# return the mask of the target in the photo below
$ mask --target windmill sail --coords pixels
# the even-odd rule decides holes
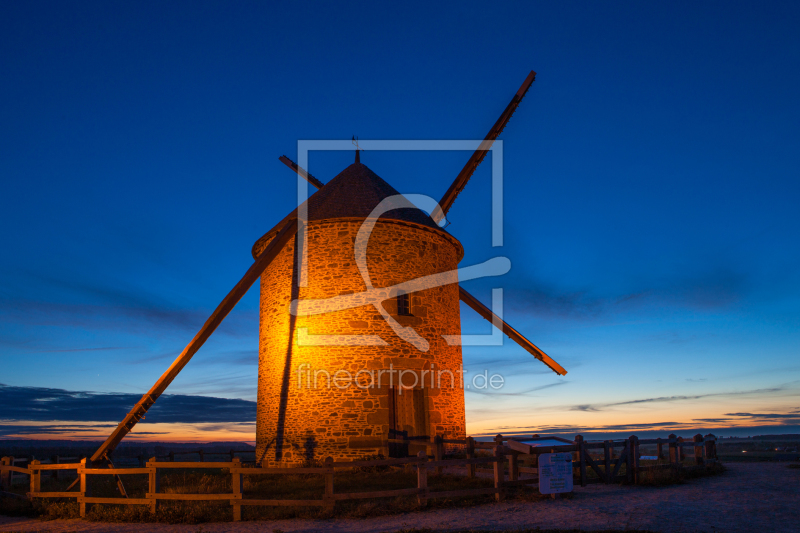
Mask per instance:
[[[145,414],[210,336],[288,242],[297,232],[297,223],[286,224],[248,270],[237,284],[222,301],[195,336],[167,370],[126,416],[108,438],[92,456],[90,461],[97,461],[109,455]]]
[[[535,79],[536,73],[532,70],[528,76],[480,145],[478,149],[473,153],[466,164],[455,179],[439,202],[441,210],[437,210],[430,216],[438,223],[447,213],[458,195],[464,188],[471,177],[486,155],[494,142],[503,130]]]
[[[309,173],[304,169],[300,167],[286,156],[282,156],[278,159],[282,162],[287,166],[294,171],[301,177],[308,181],[312,185],[318,189],[322,188],[324,184],[319,180]]]

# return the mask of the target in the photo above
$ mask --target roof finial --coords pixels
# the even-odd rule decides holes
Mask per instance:
[[[352,141],[356,148],[355,159],[355,163],[359,163],[360,165],[360,149],[358,144],[358,140],[356,136],[353,136]]]

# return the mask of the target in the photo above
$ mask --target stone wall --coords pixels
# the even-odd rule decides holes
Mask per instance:
[[[296,287],[295,240],[290,242],[261,277],[259,373],[257,428],[257,457],[266,465],[294,465],[331,456],[340,460],[387,452],[379,443],[389,432],[389,379],[396,383],[397,375],[384,372],[390,369],[413,370],[426,381],[423,385],[429,435],[440,434],[452,438],[465,437],[464,395],[458,379],[462,361],[460,346],[449,346],[441,335],[460,335],[460,320],[457,275],[451,275],[451,284],[411,293],[411,316],[397,318],[395,300],[388,300],[385,307],[402,325],[413,327],[431,346],[423,352],[398,336],[374,306],[369,305],[318,315],[292,317],[289,307],[292,298],[315,299],[362,292],[367,288],[354,260],[353,247],[362,219],[340,219],[311,222],[308,227],[308,287]],[[406,222],[379,220],[372,233],[367,252],[369,274],[374,287],[386,287],[425,275],[454,270],[464,253],[459,243],[445,232]],[[364,340],[355,336],[378,335],[385,345],[318,346],[306,345],[305,335],[327,335],[356,344]],[[343,387],[342,373],[337,381],[335,371],[344,370],[358,376],[360,386]],[[432,388],[430,371],[444,371],[440,384],[434,378]],[[407,372],[405,385],[412,385],[413,376]],[[448,371],[454,376],[454,388]]]

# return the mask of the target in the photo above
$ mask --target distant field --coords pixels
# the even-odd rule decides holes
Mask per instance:
[[[717,451],[719,458],[724,461],[795,461],[800,460],[800,443],[799,439],[782,438],[771,440],[758,438],[754,439],[723,439],[718,442]]]

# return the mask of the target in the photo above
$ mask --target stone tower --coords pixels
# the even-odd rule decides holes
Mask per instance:
[[[356,161],[307,200],[307,286],[299,287],[296,253],[297,237],[286,246],[261,276],[260,329],[256,447],[257,459],[265,465],[288,466],[325,458],[348,459],[388,452],[382,445],[390,429],[405,430],[411,435],[445,435],[452,439],[465,437],[464,393],[461,384],[462,348],[447,343],[442,335],[460,335],[459,292],[455,273],[450,284],[411,293],[393,295],[383,302],[385,310],[402,326],[411,326],[430,346],[425,352],[398,336],[375,307],[368,305],[316,315],[291,315],[291,300],[319,299],[366,291],[366,285],[354,258],[354,242],[365,219],[382,200],[399,192],[364,165]],[[372,231],[366,253],[369,274],[373,287],[388,287],[423,276],[455,270],[464,253],[461,244],[419,209],[403,208],[381,214]],[[257,256],[291,218],[291,214],[254,244],[253,255]],[[364,342],[366,335],[377,336],[381,342]],[[402,384],[397,383],[402,371]]]

